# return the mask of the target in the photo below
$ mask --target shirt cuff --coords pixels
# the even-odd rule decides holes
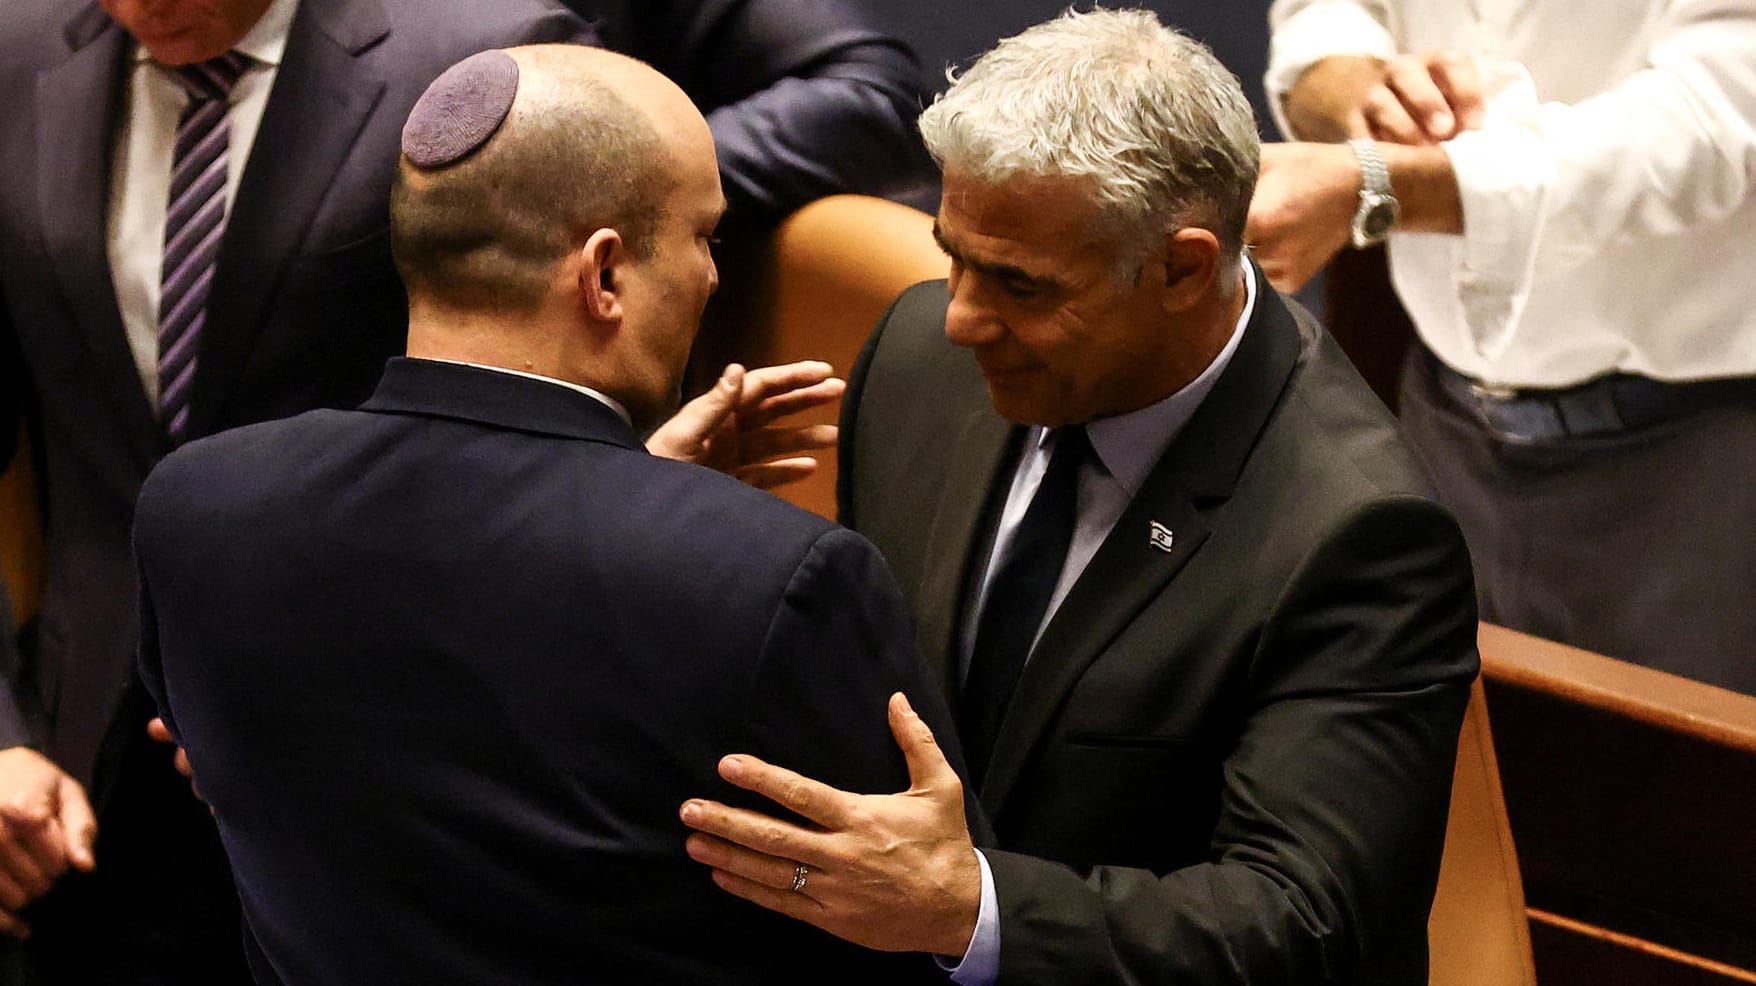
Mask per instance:
[[[951,980],[959,986],[991,986],[997,978],[1000,952],[1000,934],[997,897],[991,869],[984,855],[975,849],[982,878],[982,892],[976,927],[969,944],[960,962],[953,964],[945,957],[935,956],[940,968],[950,973]]]

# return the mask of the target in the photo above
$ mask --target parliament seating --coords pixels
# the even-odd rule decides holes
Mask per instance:
[[[1536,986],[1518,858],[1509,828],[1482,682],[1474,682],[1459,740],[1446,838],[1437,890],[1428,924],[1430,955],[1429,986]]]
[[[1494,713],[1494,737],[1508,813],[1522,868],[1538,977],[1545,986],[1686,986],[1756,982],[1756,698],[1484,624],[1480,636],[1487,698]]]
[[[726,362],[739,361],[750,367],[812,358],[830,362],[839,375],[846,376],[880,315],[903,289],[920,281],[945,277],[950,264],[931,236],[933,217],[916,209],[874,197],[842,194],[815,201],[789,216],[766,242],[744,250],[728,252],[720,261],[723,283],[738,286],[717,295],[705,321],[694,359],[710,382]],[[819,456],[822,468],[806,482],[776,491],[791,502],[833,519],[835,458],[833,450]],[[801,423],[834,423],[838,409],[830,406],[805,417]]]
[[[22,626],[35,616],[40,599],[44,575],[44,559],[41,518],[31,450],[21,428],[18,448],[11,465],[0,476],[0,578],[4,583],[12,604],[12,626]]]

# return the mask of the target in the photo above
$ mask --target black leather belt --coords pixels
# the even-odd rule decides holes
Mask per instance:
[[[1573,437],[1603,436],[1638,430],[1717,404],[1756,400],[1756,377],[1738,377],[1688,382],[1667,382],[1630,374],[1609,374],[1570,388],[1552,389],[1501,388],[1484,385],[1460,374],[1427,352],[1425,361],[1439,389],[1491,431],[1510,442],[1534,442]]]

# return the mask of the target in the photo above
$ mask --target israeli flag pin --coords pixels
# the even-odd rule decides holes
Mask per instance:
[[[1174,542],[1174,535],[1171,529],[1156,521],[1150,521],[1149,542],[1153,547],[1168,553],[1172,551]]]

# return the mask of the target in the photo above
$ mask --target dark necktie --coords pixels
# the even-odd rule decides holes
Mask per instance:
[[[251,60],[246,55],[230,52],[207,62],[168,69],[191,96],[181,115],[176,135],[166,219],[158,334],[160,396],[158,409],[160,422],[173,445],[185,441],[200,336],[205,322],[208,293],[225,220],[228,159],[228,102],[231,90]]]
[[[999,728],[1061,573],[1075,526],[1079,469],[1091,457],[1091,447],[1083,425],[1056,429],[1048,468],[992,580],[979,618],[970,667],[959,702],[959,727],[973,782],[979,787],[987,769]]]

